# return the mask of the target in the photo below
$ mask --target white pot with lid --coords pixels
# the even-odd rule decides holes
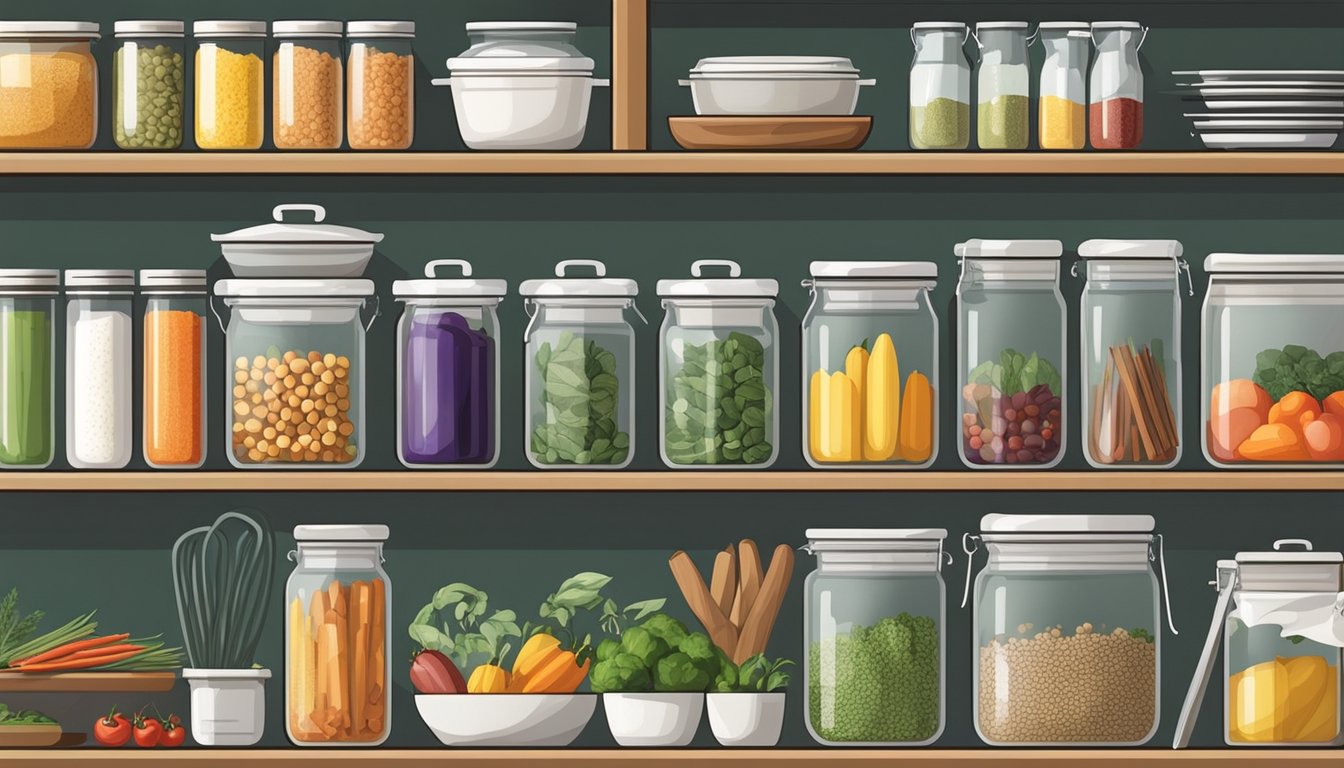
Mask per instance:
[[[235,276],[242,278],[360,278],[372,256],[375,245],[383,240],[384,235],[350,227],[325,224],[326,210],[324,206],[309,203],[279,204],[272,210],[273,222],[210,236],[212,241],[218,243]],[[286,214],[305,211],[313,214],[313,223],[301,223],[285,221]]]
[[[860,79],[858,70],[848,58],[829,56],[724,56],[703,58],[690,70],[689,79],[678,80],[680,86],[690,87],[696,115],[779,115],[848,116],[854,113],[861,86],[876,85],[876,79]]]

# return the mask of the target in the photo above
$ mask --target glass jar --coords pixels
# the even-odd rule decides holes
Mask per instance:
[[[193,35],[198,40],[195,62],[195,140],[199,149],[222,150],[255,150],[262,146],[264,131],[264,89],[265,21],[207,20],[194,22]]]
[[[182,21],[161,20],[115,21],[114,33],[118,46],[113,62],[113,138],[119,148],[134,150],[177,149],[182,145],[185,101],[184,25]]]
[[[1040,22],[1038,31],[1045,53],[1040,79],[1038,118],[1039,144],[1041,149],[1067,150],[1080,150],[1086,146],[1087,119],[1087,70],[1091,39],[1088,22]]]
[[[43,469],[53,461],[55,423],[54,392],[55,306],[60,280],[58,270],[32,269],[0,269],[0,468]]]
[[[143,456],[148,465],[155,468],[191,469],[201,466],[205,458],[206,270],[140,270],[140,284],[145,303],[143,349]]]
[[[406,149],[411,146],[414,126],[414,63],[413,50],[415,23],[411,21],[352,21],[347,24],[348,50],[348,83],[347,110],[348,142],[351,149]]]
[[[1344,301],[1344,255],[1211,254],[1203,265],[1210,276],[1203,313],[1202,383],[1205,457],[1215,466],[1264,467],[1344,465]]]
[[[1065,450],[1066,335],[1064,302],[1059,285],[1059,264],[1063,244],[1056,240],[972,240],[956,246],[962,269],[958,287],[958,380],[961,397],[961,459],[970,468],[1048,468],[1058,464]]]
[[[1158,582],[1149,563],[1155,560],[1163,572],[1163,596],[1167,587],[1161,535],[1154,552],[1153,517],[1145,515],[989,515],[981,520],[982,536],[965,535],[964,548],[968,555],[966,595],[970,594],[972,565],[978,541],[984,542],[989,561],[975,579],[973,613],[975,649],[972,661],[977,734],[990,745],[1109,746],[1141,745],[1153,736],[1158,724],[1161,616]]]
[[[407,305],[398,326],[398,458],[406,467],[489,468],[498,460],[500,362],[497,348],[499,329],[496,307],[507,292],[507,281],[471,279],[473,266],[465,260],[445,259],[427,262],[423,279],[394,281],[392,294]],[[436,269],[455,266],[461,271],[461,279],[437,278]]]
[[[810,266],[812,302],[802,322],[803,408],[804,457],[816,468],[918,468],[930,466],[937,456],[938,324],[930,298],[938,274],[934,262],[812,262]]]
[[[360,316],[375,294],[372,280],[292,280],[232,279],[216,282],[215,292],[231,312],[226,328],[227,397],[227,452],[233,465],[240,468],[282,468],[300,465],[329,469],[351,469],[364,458],[364,367],[365,333],[378,314],[376,299],[366,321]]]
[[[86,149],[92,146],[96,137],[98,94],[97,64],[92,52],[92,43],[100,38],[99,24],[90,22],[43,21],[1,21],[0,26],[0,61],[4,62],[0,75],[0,149]]]
[[[337,21],[275,21],[271,27],[277,45],[272,62],[273,84],[273,141],[277,149],[335,149],[341,146],[343,131],[343,85],[341,51],[342,23]]]
[[[529,462],[540,469],[560,469],[578,464],[594,469],[621,469],[632,461],[635,444],[635,335],[627,311],[645,322],[634,301],[639,288],[633,279],[606,278],[606,266],[600,261],[579,259],[560,261],[555,268],[556,279],[524,280],[519,290],[531,319],[525,333],[526,444]],[[594,278],[568,278],[569,269],[580,266],[594,269]]]
[[[777,458],[778,413],[773,400],[778,389],[778,327],[772,310],[779,290],[776,279],[742,279],[740,264],[729,260],[697,260],[691,265],[692,280],[660,280],[656,287],[666,313],[660,332],[660,410],[663,415],[660,432],[660,454],[665,464],[674,469],[709,465],[766,468]],[[701,278],[705,267],[726,267],[729,278]]]
[[[1144,80],[1138,54],[1149,30],[1137,22],[1093,22],[1091,33],[1097,49],[1090,76],[1089,130],[1091,146],[1097,149],[1133,149],[1139,146],[1143,137]]]
[[[981,22],[976,25],[975,37],[980,53],[977,69],[977,128],[978,146],[982,149],[1013,150],[1027,149],[1029,141],[1029,67],[1028,48],[1030,41],[1027,22]]]
[[[66,451],[70,466],[81,469],[117,469],[126,466],[131,457],[133,437],[132,416],[132,333],[131,318],[135,277],[133,270],[66,270],[65,275],[67,302],[66,351]]]
[[[391,607],[392,585],[383,567],[383,546],[390,533],[387,525],[298,525],[293,532],[298,551],[289,553],[296,566],[286,584],[286,728],[289,739],[298,746],[376,746],[384,742],[391,731]]]
[[[910,74],[910,142],[913,149],[966,149],[969,143],[970,107],[970,63],[963,48],[970,31],[962,22],[918,22],[911,27],[911,39],[915,52]]]
[[[1087,278],[1081,301],[1082,411],[1086,435],[1083,449],[1088,463],[1097,468],[1168,468],[1181,459],[1181,368],[1180,271],[1189,275],[1188,263],[1181,259],[1182,243],[1174,240],[1087,240],[1077,249],[1086,264]]]
[[[810,735],[820,743],[833,746],[919,746],[934,743],[943,732],[945,708],[945,587],[941,572],[945,556],[943,545],[946,529],[809,529],[807,551],[817,556],[817,569],[806,577],[804,599],[805,686],[808,698],[806,722]]]

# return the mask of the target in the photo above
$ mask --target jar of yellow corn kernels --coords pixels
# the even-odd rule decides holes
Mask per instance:
[[[347,24],[348,49],[347,112],[347,139],[351,149],[407,149],[412,143],[414,120],[414,61],[413,57],[414,21],[352,21]]]
[[[271,29],[278,44],[273,57],[273,141],[277,149],[335,149],[341,146],[343,127],[343,84],[341,54],[342,23],[334,21],[275,21]]]
[[[264,63],[266,24],[261,21],[210,20],[194,22],[193,34],[198,40],[195,63],[195,142],[200,149],[254,150],[261,147],[264,133]]]

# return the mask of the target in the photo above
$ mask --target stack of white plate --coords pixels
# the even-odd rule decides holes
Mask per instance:
[[[1177,76],[1191,81],[1180,85],[1187,90],[1189,100],[1202,104],[1204,111],[1187,113],[1186,117],[1192,119],[1195,133],[1209,148],[1234,149],[1326,149],[1334,146],[1344,128],[1344,70],[1200,70],[1172,72]]]

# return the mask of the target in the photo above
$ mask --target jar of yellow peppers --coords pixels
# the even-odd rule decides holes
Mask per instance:
[[[803,321],[803,422],[805,458],[815,468],[917,468],[930,466],[937,456],[938,323],[929,297],[938,276],[933,262],[813,262],[810,267],[812,303]]]
[[[256,150],[262,145],[264,125],[264,53],[266,25],[260,21],[207,20],[194,22],[193,34],[198,40],[195,67],[195,141],[200,150]]]

